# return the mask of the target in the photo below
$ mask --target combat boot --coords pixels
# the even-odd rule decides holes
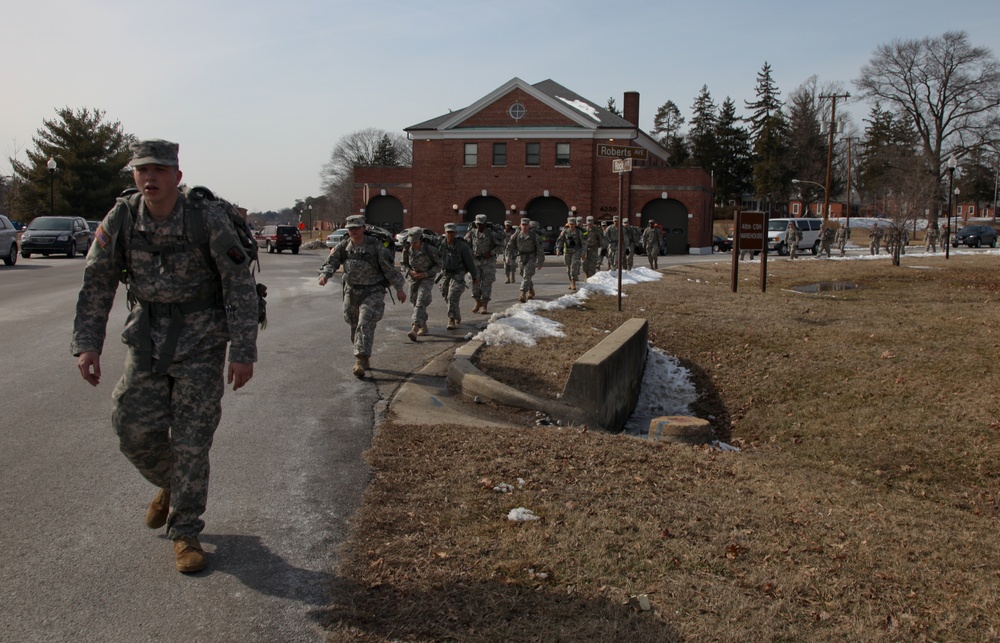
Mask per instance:
[[[161,488],[157,493],[147,510],[145,517],[145,522],[146,526],[152,529],[157,529],[164,526],[168,517],[170,502],[171,490]]]
[[[473,313],[477,313],[481,311],[480,310],[482,304],[480,299],[477,298],[473,300],[475,300],[476,304],[472,311]]]
[[[527,300],[527,295],[526,291],[521,291],[520,293],[519,300],[521,303],[525,303]]]
[[[416,334],[419,336],[426,335],[428,334],[428,329],[426,323],[418,327]]]
[[[361,356],[357,356],[355,364],[352,370],[353,375],[359,378],[364,377],[367,366],[367,358]]]
[[[447,326],[446,327],[447,330],[454,330],[457,328],[457,324],[455,319],[453,318],[449,318],[449,322]]]
[[[482,314],[489,314],[487,307],[490,300],[488,299],[482,299],[479,311]]]
[[[205,553],[196,536],[187,536],[173,540],[177,571],[184,573],[193,573],[204,570],[207,563]]]
[[[528,299],[533,299],[535,296],[535,292],[532,287],[531,289],[528,290]]]
[[[415,342],[420,328],[417,324],[413,324],[410,331],[407,335],[410,340]]]
[[[569,290],[573,291],[577,290],[576,284],[576,280],[571,278],[570,283]]]

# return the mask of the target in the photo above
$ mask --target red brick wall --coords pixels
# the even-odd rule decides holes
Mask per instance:
[[[568,118],[519,89],[515,89],[460,124],[456,129],[487,127],[527,127],[578,126]],[[522,119],[515,121],[508,113],[509,106],[518,101],[525,106],[525,114]]]

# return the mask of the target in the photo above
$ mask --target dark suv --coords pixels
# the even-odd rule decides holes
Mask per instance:
[[[280,252],[285,249],[290,249],[293,254],[298,254],[302,241],[300,232],[294,225],[269,225],[261,229],[260,233],[255,235],[259,247],[266,247],[269,253]]]
[[[23,233],[21,240],[21,257],[30,258],[33,252],[45,256],[52,254],[65,254],[71,258],[80,253],[86,254],[90,246],[90,230],[86,222],[82,217],[60,216],[44,216],[33,219]]]
[[[958,231],[952,239],[952,246],[956,248],[960,245],[964,245],[972,247],[979,247],[982,245],[988,245],[995,248],[997,244],[997,233],[995,229],[987,225],[971,225],[965,227]]]

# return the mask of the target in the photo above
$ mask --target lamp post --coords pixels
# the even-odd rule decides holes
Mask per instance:
[[[945,240],[946,259],[950,259],[950,245],[951,227],[952,205],[953,179],[955,170],[957,166],[957,159],[953,153],[947,162],[949,177],[948,207],[947,212]]]
[[[824,200],[826,200],[826,187],[823,185],[817,182],[806,180],[792,179],[790,183],[796,184],[805,183],[817,186],[822,189],[823,189],[824,193]],[[825,214],[821,215],[825,220]]]
[[[457,204],[453,204],[452,206],[453,212],[453,221],[457,223],[458,222],[459,208]]]
[[[313,207],[311,203],[307,206],[308,208],[309,234],[309,238],[311,239],[313,235],[313,224],[312,213]]]
[[[53,157],[50,157],[47,162],[47,167],[50,173],[50,215],[54,215],[54,176],[57,166],[57,164]]]

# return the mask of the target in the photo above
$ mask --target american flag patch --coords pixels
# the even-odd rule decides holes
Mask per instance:
[[[95,233],[95,239],[99,245],[104,249],[110,241],[110,236],[103,230],[103,225],[99,225]]]

